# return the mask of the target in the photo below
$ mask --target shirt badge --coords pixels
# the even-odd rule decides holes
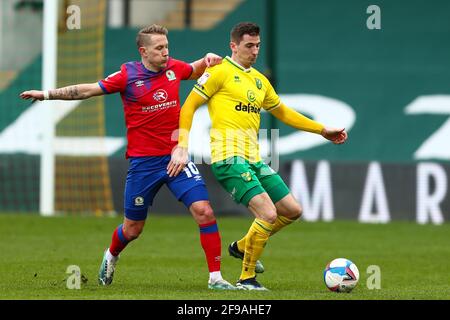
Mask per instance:
[[[197,80],[197,84],[201,86],[203,86],[208,80],[210,76],[211,75],[207,72],[206,72]]]
[[[255,93],[251,90],[248,90],[247,93],[247,97],[250,102],[254,102],[256,99]]]
[[[176,76],[174,72],[171,70],[167,70],[166,72],[166,76],[169,81],[171,81],[176,80]]]
[[[262,83],[260,79],[256,78],[255,77],[256,86],[260,91],[262,87]]]

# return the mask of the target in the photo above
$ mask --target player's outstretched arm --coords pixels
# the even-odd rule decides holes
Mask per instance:
[[[204,73],[205,69],[221,63],[222,61],[222,57],[213,53],[207,53],[203,58],[191,63],[192,67],[193,67],[193,71],[189,79],[191,80],[196,79],[197,79]]]
[[[347,139],[348,135],[344,128],[336,128],[326,127],[322,124],[308,118],[294,110],[281,103],[278,107],[270,111],[272,115],[288,125],[297,129],[314,133],[320,134],[325,138],[331,141],[336,144],[340,144],[344,143]]]
[[[23,99],[44,100],[81,100],[89,98],[95,96],[103,95],[104,93],[99,84],[97,83],[85,84],[78,84],[60,88],[49,90],[39,91],[41,90],[31,90],[22,92],[19,96]]]
[[[193,117],[195,112],[201,105],[205,103],[205,99],[198,94],[193,91],[191,91],[181,109],[180,115],[179,126],[178,145],[174,149],[171,155],[171,159],[167,167],[167,172],[170,177],[178,175],[184,168],[188,162],[188,156],[189,134],[192,124]]]

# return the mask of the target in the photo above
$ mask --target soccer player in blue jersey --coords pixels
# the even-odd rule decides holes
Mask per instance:
[[[124,222],[113,232],[111,244],[105,251],[99,273],[99,284],[104,285],[111,285],[119,254],[131,241],[136,239],[142,231],[147,217],[147,212],[162,185],[166,184],[175,197],[187,207],[199,225],[201,245],[205,254],[210,274],[208,284],[209,289],[232,290],[236,288],[223,279],[220,271],[221,263],[221,238],[213,211],[210,205],[207,190],[200,173],[193,162],[188,162],[183,172],[176,177],[170,177],[167,172],[167,168],[173,148],[177,145],[177,132],[180,112],[179,89],[181,80],[196,79],[202,74],[207,66],[212,66],[221,62],[222,58],[214,54],[208,54],[203,58],[190,64],[169,57],[167,29],[156,24],[138,31],[137,44],[142,60],[124,63],[119,71],[96,83],[75,85],[48,91],[31,90],[21,93],[23,99],[51,99],[74,100],[85,99],[95,96],[120,92],[124,109],[128,142],[126,156],[129,160],[129,166],[125,189],[125,213]]]

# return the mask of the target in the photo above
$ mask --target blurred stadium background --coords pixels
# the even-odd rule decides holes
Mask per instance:
[[[271,162],[281,173],[305,208],[304,219],[311,221],[349,219],[365,222],[388,222],[396,219],[438,224],[450,219],[450,199],[448,185],[450,174],[450,85],[450,24],[446,15],[450,8],[447,0],[424,1],[377,1],[381,20],[380,29],[368,28],[376,11],[369,11],[370,2],[355,0],[336,1],[244,0],[224,1],[208,0],[111,0],[85,1],[58,0],[55,85],[59,87],[73,83],[94,82],[118,70],[122,62],[139,59],[134,42],[136,31],[145,24],[158,23],[168,26],[171,56],[191,62],[209,51],[229,55],[229,29],[243,19],[261,24],[263,45],[256,67],[270,77],[285,102],[312,117],[329,125],[347,127],[350,140],[343,146],[334,146],[313,135],[294,131],[263,113],[262,128],[281,128],[277,145],[280,162]],[[72,104],[55,102],[54,121],[49,121],[41,105],[19,100],[18,94],[26,89],[43,87],[44,76],[51,77],[51,71],[43,69],[44,3],[40,0],[1,0],[0,8],[0,212],[59,214],[121,214],[127,162],[124,158],[125,136],[123,113],[119,97],[114,95]],[[244,208],[236,206],[214,181],[207,166],[201,169],[207,180],[214,207],[221,214],[246,214]],[[209,120],[204,109],[196,115],[192,155],[208,160],[207,135]],[[155,201],[154,212],[169,213],[185,212],[184,206],[169,200],[171,196],[165,188]],[[184,82],[180,99],[185,98],[194,82]],[[41,158],[54,160],[54,168],[46,172]],[[263,150],[267,150],[268,142],[262,135]]]
[[[76,0],[0,0],[0,252],[0,298],[221,299],[442,299],[449,298],[448,272],[450,201],[450,29],[448,0],[425,1],[297,0]],[[206,292],[203,253],[199,250],[197,227],[181,204],[176,202],[165,186],[157,196],[150,213],[161,215],[145,227],[150,234],[128,248],[112,288],[98,287],[95,280],[102,253],[123,214],[123,189],[128,165],[125,156],[125,129],[121,100],[117,94],[78,102],[33,103],[19,99],[19,93],[30,88],[40,89],[54,82],[54,86],[97,81],[118,70],[123,62],[140,59],[135,44],[135,33],[144,25],[159,23],[168,26],[171,56],[192,62],[208,52],[229,55],[229,30],[239,21],[254,21],[262,26],[262,47],[256,67],[270,78],[285,102],[308,116],[332,126],[343,126],[350,132],[346,145],[335,146],[312,134],[293,131],[262,112],[262,129],[280,128],[271,154],[268,136],[261,134],[262,151],[271,165],[278,170],[304,208],[303,220],[312,222],[289,228],[272,239],[263,260],[270,271],[263,281],[272,291],[266,294],[227,293],[221,296]],[[207,183],[213,207],[220,222],[224,247],[245,232],[250,216],[242,206],[237,206],[215,181],[208,166],[208,116],[204,108],[197,112],[192,133],[191,155],[206,162],[199,167]],[[327,262],[340,256],[352,259],[361,269],[361,285],[349,296],[330,295],[323,286],[321,271]],[[66,290],[65,270],[70,263],[80,266],[85,277],[84,290]],[[364,288],[369,266],[376,264],[383,270],[382,291]],[[224,276],[232,281],[238,277],[239,262],[227,257],[223,262]],[[44,12],[56,3],[54,28],[44,28]],[[181,86],[181,101],[185,98],[195,82],[186,80]],[[42,219],[38,214],[64,216],[60,219]],[[376,28],[377,8],[372,4],[378,5],[381,30]]]

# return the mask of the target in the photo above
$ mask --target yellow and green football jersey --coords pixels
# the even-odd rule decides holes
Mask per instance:
[[[204,98],[208,100],[208,109],[212,124],[210,133],[211,141],[211,159],[212,163],[231,157],[237,156],[242,157],[251,162],[257,162],[261,160],[258,141],[258,133],[260,126],[260,113],[262,109],[270,111],[278,107],[280,103],[280,99],[272,86],[265,76],[253,68],[245,69],[227,56],[221,64],[208,68],[198,80],[193,90]]]

